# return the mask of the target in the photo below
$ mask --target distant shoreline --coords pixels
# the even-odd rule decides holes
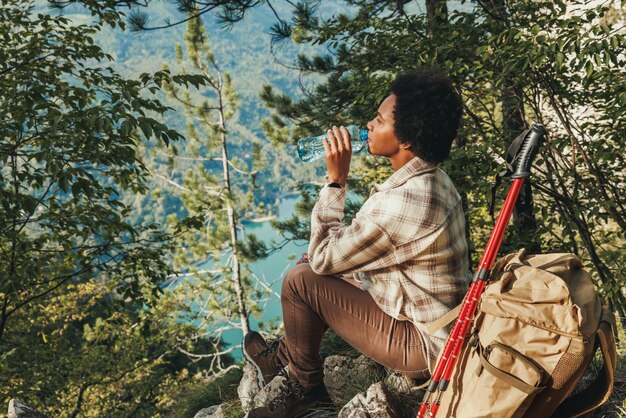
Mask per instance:
[[[256,217],[252,218],[242,217],[241,220],[242,223],[262,223],[267,222],[278,219],[278,215],[268,215],[264,216]],[[288,192],[278,196],[277,200],[281,202],[286,199],[298,198],[302,195],[298,192]]]
[[[244,223],[260,223],[267,222],[273,220],[277,218],[277,216],[273,215],[269,215],[267,216],[255,218],[251,218],[249,219],[247,218],[240,220]]]

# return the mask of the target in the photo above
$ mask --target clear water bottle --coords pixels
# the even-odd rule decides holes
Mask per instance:
[[[322,140],[327,134],[323,134],[315,137],[301,138],[297,143],[297,148],[300,159],[305,162],[316,160],[324,156],[325,152]],[[360,130],[356,125],[351,125],[346,128],[350,135],[352,148],[352,152],[355,153],[361,150],[364,146],[368,138],[368,130]]]

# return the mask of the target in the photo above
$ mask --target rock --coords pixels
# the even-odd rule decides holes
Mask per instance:
[[[339,417],[344,418],[389,418],[398,416],[394,406],[397,402],[386,392],[383,382],[371,383],[381,379],[387,374],[381,365],[364,356],[354,359],[349,357],[334,355],[326,358],[324,364],[324,382],[332,399],[336,406],[344,405],[346,401],[350,400],[341,411]],[[246,414],[253,407],[267,406],[268,402],[276,397],[284,384],[286,384],[284,376],[278,376],[256,394],[253,405],[245,410]],[[398,373],[391,373],[389,383],[392,388],[407,392],[413,387],[413,380]],[[253,383],[257,382],[253,372],[249,378],[244,368],[244,377],[241,388],[245,379],[249,379]],[[366,391],[353,395],[367,386],[370,385]],[[327,412],[324,416],[329,416]]]
[[[384,367],[367,357],[363,355],[354,360],[355,368],[356,373],[363,373],[382,372],[384,369]]]
[[[359,393],[340,410],[337,418],[394,418],[397,416],[390,404],[386,389],[381,381],[370,386],[365,393]]]
[[[354,367],[354,360],[348,357],[336,355],[326,357],[324,365],[324,382],[331,398],[335,404],[341,404],[343,400],[343,393],[350,379],[347,373],[349,369]]]
[[[397,372],[392,371],[385,380],[386,387],[396,393],[401,394],[409,394],[415,392],[411,388],[415,388],[415,384],[414,380],[402,374]]]
[[[279,376],[275,377],[271,382],[262,389],[259,392],[254,400],[254,407],[259,407],[266,406],[270,400],[274,399],[279,393],[281,388],[285,383],[286,378],[280,374]]]
[[[38,412],[31,407],[25,404],[17,399],[11,399],[9,403],[8,410],[8,418],[46,418],[45,415]]]
[[[336,405],[342,405],[347,399],[345,394],[350,392],[355,393],[354,386],[355,378],[360,376],[361,380],[365,376],[370,375],[374,375],[380,372],[380,366],[375,362],[364,356],[354,359],[343,356],[333,355],[335,356],[329,356],[325,359],[324,368],[324,382],[331,398]]]
[[[224,418],[226,417],[223,405],[215,405],[203,409],[197,412],[194,418]]]
[[[257,374],[256,368],[250,363],[247,361],[243,369],[243,376],[238,387],[238,395],[242,406],[242,410],[246,413],[250,411],[254,407],[256,395],[259,393],[260,389],[258,385]]]
[[[204,408],[197,412],[194,416],[194,418],[212,418],[213,413],[214,413],[219,406],[218,405],[214,405],[206,408]]]

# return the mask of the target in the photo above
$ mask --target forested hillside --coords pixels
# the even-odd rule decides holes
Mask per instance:
[[[295,186],[304,180],[318,181],[313,168],[297,162],[297,155],[294,146],[274,147],[263,134],[262,120],[270,116],[269,110],[263,105],[260,95],[263,85],[271,85],[294,99],[302,95],[301,84],[311,85],[322,78],[318,76],[302,77],[293,67],[296,55],[314,49],[302,46],[271,48],[268,32],[274,18],[266,11],[259,9],[250,11],[241,23],[228,28],[221,24],[212,16],[206,16],[206,26],[211,46],[222,72],[230,74],[240,105],[235,117],[229,124],[228,128],[232,135],[232,154],[237,156],[247,164],[251,163],[252,153],[251,142],[255,141],[261,144],[266,169],[260,171],[256,179],[255,204],[261,204],[268,212],[276,208],[277,200],[282,195],[295,191]],[[105,27],[94,38],[98,45],[113,57],[112,67],[126,77],[138,77],[141,73],[158,71],[165,65],[169,65],[172,72],[181,71],[176,66],[176,44],[183,44],[184,24],[166,29],[142,32],[131,32]],[[145,221],[164,221],[167,215],[176,212],[181,204],[172,196],[162,194],[157,196],[136,197],[134,216]],[[157,2],[149,10],[150,20],[156,23],[183,17],[175,5],[164,2]],[[161,117],[164,123],[184,133],[186,122],[179,106],[166,102],[176,110],[167,112]],[[78,6],[70,6],[62,10],[62,14],[77,23],[86,23],[92,19],[87,11]],[[37,10],[58,13],[50,9],[46,1],[40,0]],[[185,144],[181,143],[178,147],[184,155]],[[156,157],[154,163],[165,164]],[[285,142],[290,143],[292,138],[282,138]],[[154,179],[156,185],[163,185],[161,181]],[[201,87],[197,94],[206,94]]]

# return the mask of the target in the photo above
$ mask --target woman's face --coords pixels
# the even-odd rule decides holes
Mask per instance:
[[[390,158],[397,154],[400,149],[400,143],[394,132],[394,110],[396,99],[396,95],[390,95],[383,101],[379,107],[375,118],[367,123],[368,133],[368,150],[370,154],[382,156]]]

